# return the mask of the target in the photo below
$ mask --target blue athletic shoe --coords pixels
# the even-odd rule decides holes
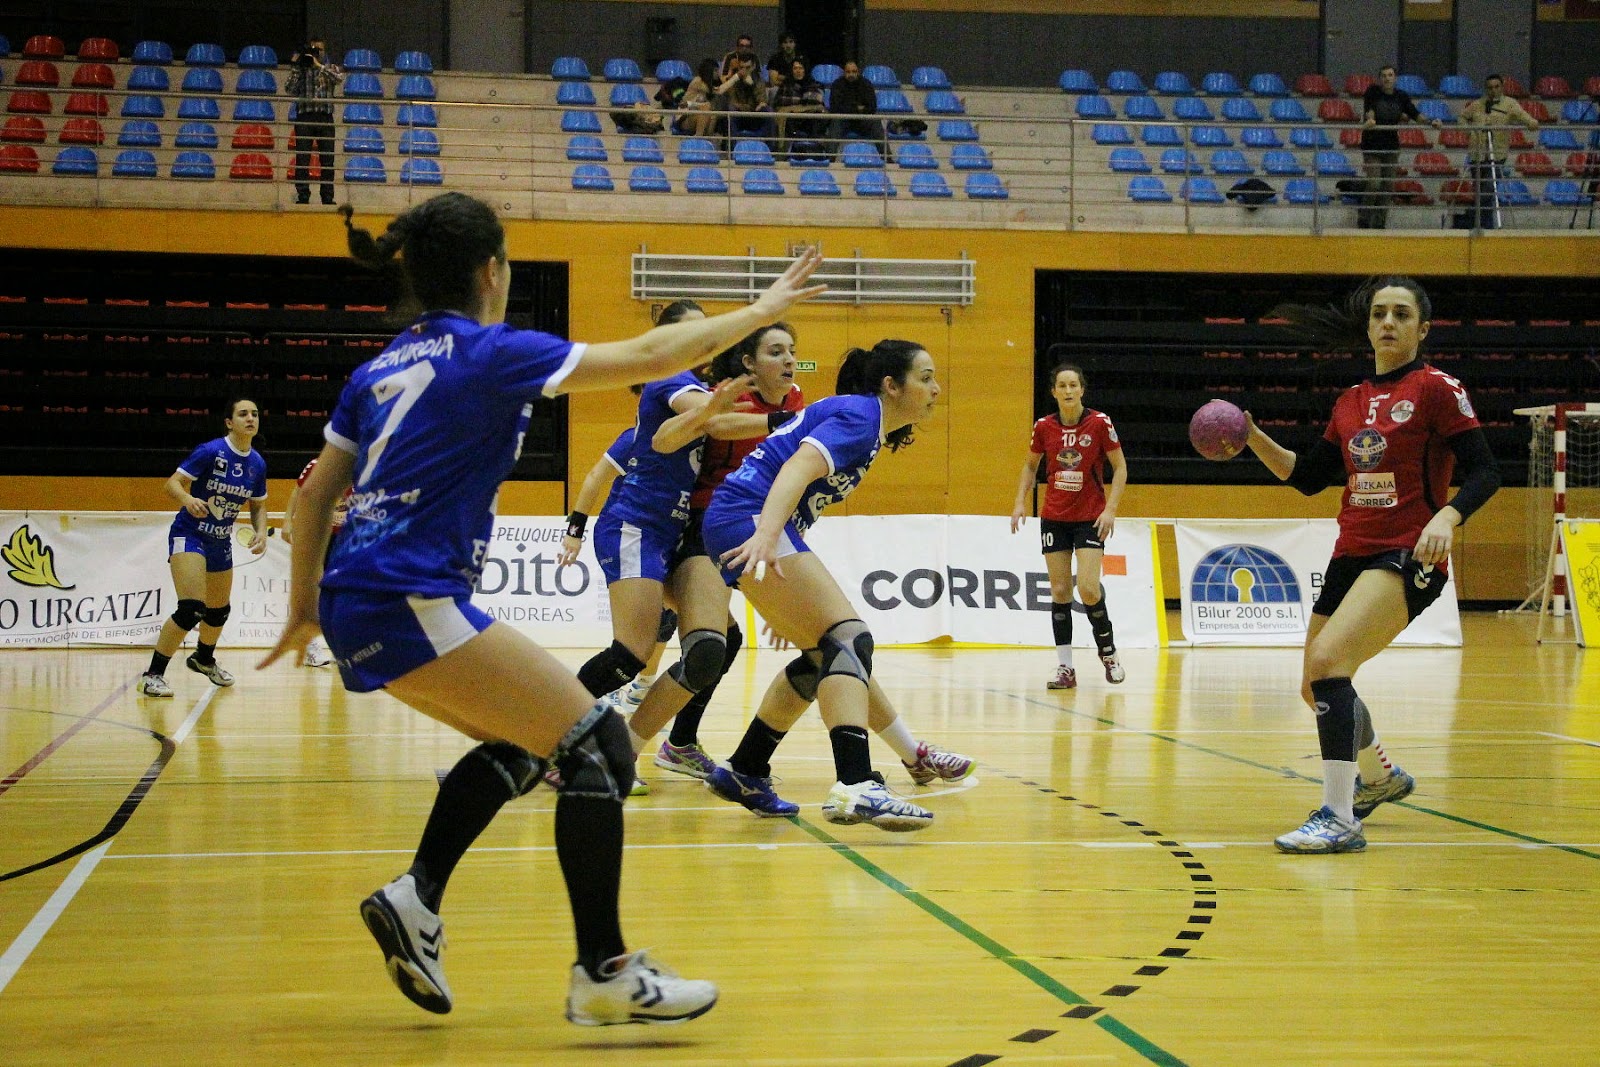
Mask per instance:
[[[1324,806],[1310,813],[1306,822],[1299,828],[1275,839],[1275,844],[1279,851],[1295,854],[1325,854],[1362,851],[1368,845],[1362,833],[1362,824],[1358,819],[1348,823],[1338,817],[1330,808]]]
[[[1393,767],[1390,774],[1384,779],[1371,785],[1364,784],[1361,778],[1357,777],[1355,785],[1353,811],[1357,818],[1364,820],[1382,803],[1399,801],[1411,795],[1416,785],[1415,778],[1399,767]]]
[[[780,797],[773,791],[771,778],[745,775],[718,764],[705,780],[707,788],[722,799],[739,804],[761,817],[774,818],[793,816],[799,813],[799,806]]]

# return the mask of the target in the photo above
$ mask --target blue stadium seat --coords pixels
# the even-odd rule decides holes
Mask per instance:
[[[342,86],[342,95],[347,98],[382,98],[384,94],[383,87],[377,75],[370,73],[359,72],[347,75]]]
[[[1460,74],[1444,75],[1439,84],[1439,93],[1443,96],[1456,99],[1473,99],[1479,96],[1479,91],[1470,79]]]
[[[430,76],[422,74],[407,74],[401,76],[398,81],[395,94],[397,99],[421,100],[432,100],[436,98],[436,88]]]
[[[162,141],[160,130],[156,123],[146,120],[130,120],[123,123],[117,141],[118,146],[133,147],[159,147]]]
[[[1165,150],[1160,157],[1160,168],[1164,173],[1193,174],[1203,173],[1203,169],[1193,152],[1179,148]]]
[[[999,200],[1008,199],[1009,195],[1004,185],[998,176],[989,172],[974,172],[967,175],[965,186],[966,195],[970,199],[986,199]]]
[[[1280,148],[1284,145],[1277,131],[1269,127],[1245,127],[1240,132],[1241,142],[1246,147],[1263,149]]]
[[[1294,147],[1303,149],[1322,148],[1331,148],[1334,142],[1331,137],[1325,129],[1313,127],[1297,127],[1291,130],[1290,142]]]
[[[407,129],[402,132],[398,150],[401,155],[428,156],[440,156],[440,143],[436,135],[431,130],[421,129]]]
[[[774,165],[774,160],[769,147],[765,142],[753,139],[741,139],[735,142],[731,155],[732,162],[738,166],[749,167],[770,167]]]
[[[342,65],[347,74],[357,72],[376,73],[382,70],[381,58],[376,50],[365,48],[353,48],[346,51]]]
[[[1161,179],[1153,176],[1140,176],[1129,180],[1128,195],[1131,200],[1141,203],[1172,203],[1172,198]]]
[[[1237,97],[1224,100],[1221,108],[1223,120],[1229,122],[1262,122],[1263,118],[1253,101],[1243,97]]]
[[[1284,192],[1285,200],[1291,204],[1304,205],[1329,203],[1332,198],[1330,194],[1319,194],[1317,190],[1315,180],[1310,178],[1294,178],[1286,183]]]
[[[1396,80],[1396,88],[1407,93],[1415,100],[1420,100],[1433,96],[1432,91],[1422,77],[1412,74],[1404,74],[1398,76]]]
[[[201,93],[211,95],[221,94],[224,90],[223,80],[219,70],[209,67],[196,67],[186,71],[181,84],[181,91],[188,93]]]
[[[434,70],[434,66],[430,56],[426,53],[418,50],[406,50],[396,55],[394,65],[395,72],[404,73],[431,74]]]
[[[62,176],[96,176],[98,172],[98,156],[92,148],[75,146],[61,149],[52,167],[52,173]]]
[[[438,186],[443,184],[443,172],[439,162],[431,158],[421,157],[414,157],[406,160],[402,165],[400,180],[402,184]]]
[[[1560,122],[1567,124],[1595,124],[1600,121],[1600,110],[1595,101],[1585,101],[1576,99],[1565,102],[1562,107]]]
[[[170,84],[167,72],[159,66],[140,66],[134,68],[129,77],[126,86],[127,91],[142,93],[163,93],[169,90]]]
[[[1538,204],[1538,199],[1532,195],[1526,183],[1520,180],[1511,179],[1499,182],[1497,186],[1498,200],[1502,205],[1511,206],[1531,206]]]
[[[236,82],[235,92],[239,94],[254,95],[277,95],[278,85],[274,75],[270,70],[256,69],[246,69],[241,71]]]
[[[1148,121],[1164,121],[1166,116],[1156,101],[1151,97],[1144,95],[1131,95],[1124,100],[1124,114],[1129,120]]]
[[[188,97],[180,100],[177,115],[180,120],[216,121],[220,120],[220,108],[218,103],[215,99],[204,97]]]
[[[1291,151],[1279,149],[1266,151],[1263,155],[1263,168],[1267,174],[1277,176],[1300,176],[1306,173],[1297,156]]]
[[[1098,86],[1093,77],[1088,71],[1079,69],[1069,69],[1063,71],[1059,77],[1058,84],[1062,91],[1073,95],[1095,94],[1099,91]]]
[[[362,102],[354,102],[345,104],[343,111],[343,122],[347,125],[356,125],[379,126],[383,125],[383,115],[382,108],[377,104]]]
[[[124,99],[120,114],[124,117],[131,117],[157,119],[164,117],[164,106],[161,97],[146,95],[131,95]]]
[[[592,191],[612,191],[614,187],[612,180],[606,167],[595,163],[586,163],[575,167],[571,181],[573,189]]]
[[[939,165],[928,145],[920,143],[904,143],[897,146],[895,156],[896,165],[901,169],[916,170],[937,170]],[[965,145],[957,145],[958,148],[969,147]]]
[[[571,81],[559,83],[556,99],[557,104],[564,107],[582,107],[595,106],[596,100],[592,90],[587,82]]]
[[[9,54],[11,50],[9,39],[4,35],[0,33],[0,57]]]
[[[801,173],[799,184],[800,194],[810,196],[840,196],[840,190],[831,173],[825,170],[806,170]]]
[[[673,80],[692,81],[695,75],[693,70],[686,61],[679,59],[665,59],[658,63],[654,72],[656,81],[660,83],[668,82]]]
[[[952,84],[949,78],[943,70],[936,66],[920,66],[914,69],[912,77],[912,85],[916,88],[924,90],[948,90],[952,88]]]
[[[742,181],[743,193],[750,195],[782,195],[785,189],[775,170],[760,168],[746,171]]]
[[[365,155],[356,155],[348,158],[345,163],[344,180],[348,183],[360,183],[381,184],[387,182],[387,175],[383,161],[375,156]]]
[[[226,61],[224,51],[220,44],[212,43],[194,43],[188,50],[184,62],[189,66],[222,67]]]
[[[1077,98],[1075,108],[1076,114],[1079,119],[1091,120],[1096,119],[1111,119],[1116,117],[1112,104],[1106,98],[1095,95],[1082,95]]]
[[[876,92],[878,114],[883,115],[912,114],[914,111],[903,91],[896,88],[883,89],[879,88]]]
[[[1132,136],[1125,126],[1118,124],[1095,124],[1092,133],[1093,140],[1099,145],[1112,145],[1133,144]]]
[[[630,82],[624,82],[613,85],[609,98],[609,106],[614,109],[629,108],[642,103],[649,103],[648,98],[641,84]]]
[[[1191,128],[1191,140],[1194,145],[1202,147],[1217,148],[1232,147],[1233,141],[1222,126],[1216,126],[1202,125]]]
[[[1580,143],[1572,132],[1564,129],[1552,129],[1546,128],[1540,130],[1538,141],[1540,148],[1549,151],[1578,151],[1581,147]]]
[[[1236,96],[1241,94],[1242,90],[1237,80],[1230,72],[1213,72],[1205,75],[1202,81],[1202,89],[1206,94],[1216,96]]]
[[[1314,169],[1317,174],[1329,176],[1354,177],[1357,173],[1356,169],[1349,159],[1342,151],[1332,150],[1319,150],[1314,157]]]
[[[1159,73],[1155,76],[1154,85],[1155,91],[1160,94],[1170,96],[1186,96],[1193,95],[1194,91],[1188,78],[1182,72],[1168,71]]]
[[[1206,100],[1190,97],[1178,98],[1173,103],[1173,117],[1178,120],[1189,122],[1211,122],[1216,120]]]
[[[938,138],[943,141],[954,142],[976,142],[980,139],[977,129],[969,120],[940,120],[936,128]]]
[[[1418,112],[1425,121],[1437,121],[1448,124],[1456,122],[1456,116],[1447,103],[1441,100],[1431,99],[1424,99],[1416,102]]]
[[[568,111],[563,114],[560,127],[563,132],[570,133],[582,133],[597,134],[601,133],[601,125],[598,117],[594,112],[574,111]]]
[[[343,143],[343,153],[360,155],[380,155],[386,153],[386,146],[382,133],[378,129],[358,126],[347,129]]]
[[[876,148],[871,144],[858,141],[848,142],[843,146],[842,159],[843,165],[848,168],[857,168],[878,169],[884,166],[883,161]]]
[[[1182,144],[1182,139],[1177,128],[1173,126],[1161,125],[1147,125],[1141,129],[1141,139],[1146,146],[1156,147],[1177,146]]]
[[[120,152],[114,161],[112,173],[114,177],[157,177],[157,164],[153,154],[140,148]]]
[[[186,122],[181,126],[174,139],[174,147],[182,148],[215,149],[218,144],[218,136],[214,127],[208,122]]]
[[[551,71],[551,77],[556,80],[567,81],[579,80],[586,81],[590,79],[590,73],[584,60],[580,57],[562,56],[553,61]]]
[[[209,153],[198,151],[190,151],[178,154],[172,163],[170,173],[173,178],[184,178],[206,180],[215,179],[215,166]]]
[[[136,43],[130,58],[134,64],[168,65],[173,62],[173,52],[171,46],[165,42],[154,40],[146,40]]]
[[[1270,116],[1273,122],[1294,123],[1305,123],[1311,121],[1311,117],[1305,110],[1300,101],[1292,98],[1273,99],[1270,108]]]
[[[1127,70],[1117,70],[1110,73],[1107,78],[1106,87],[1107,92],[1121,94],[1144,94],[1146,89],[1141,77],[1135,72]]]
[[[609,159],[604,143],[600,137],[591,135],[577,135],[569,139],[566,155],[567,160],[582,162],[605,162]],[[403,137],[414,131],[407,130]]]
[[[1152,172],[1152,167],[1139,149],[1130,147],[1117,147],[1110,152],[1108,163],[1112,172],[1123,173],[1147,174]]]
[[[1553,205],[1579,207],[1592,203],[1592,198],[1584,194],[1576,181],[1561,179],[1548,181],[1545,190],[1545,201]]]
[[[704,138],[687,138],[679,143],[678,162],[684,165],[715,165],[721,162],[720,153],[711,140]]]
[[[920,172],[912,175],[910,182],[910,190],[914,198],[951,198],[952,194],[941,175],[933,172]]]
[[[1222,204],[1225,199],[1211,178],[1201,177],[1183,181],[1178,194],[1179,198],[1191,203]]]
[[[729,188],[722,171],[714,167],[692,167],[687,175],[685,186],[689,193],[727,194]]]
[[[993,169],[991,160],[982,146],[974,144],[959,144],[952,147],[951,164],[955,170],[978,171],[985,171]]]
[[[438,127],[438,120],[434,105],[405,103],[399,107],[396,120],[397,126]],[[566,131],[565,115],[563,121],[563,130],[567,132],[600,132],[598,118],[591,113],[580,113],[568,112],[567,115],[576,114],[586,114],[593,120],[592,128]]]
[[[953,92],[946,90],[934,90],[928,92],[926,97],[925,106],[927,113],[931,115],[958,115],[965,114],[965,108],[961,101]]]
[[[627,137],[623,145],[622,158],[625,163],[644,164],[659,164],[664,162],[664,155],[661,146],[653,137],[638,135]]]
[[[1252,76],[1249,82],[1249,91],[1257,96],[1274,97],[1289,97],[1289,89],[1280,76],[1276,73],[1264,72]]]
[[[878,89],[899,89],[901,84],[896,74],[890,66],[881,65],[869,65],[863,68],[862,75],[871,85]]]
[[[606,81],[613,82],[642,82],[643,78],[642,73],[636,61],[630,58],[623,57],[608,59],[605,63],[603,69],[603,75]]]
[[[276,67],[278,63],[278,58],[274,49],[269,46],[261,45],[248,45],[241,49],[238,61],[238,65],[242,68],[248,68],[267,69]]]
[[[1214,173],[1221,175],[1250,175],[1255,173],[1254,167],[1252,167],[1243,153],[1236,149],[1220,149],[1212,153],[1211,160],[1211,168]]]
[[[811,75],[819,84],[825,87],[829,86],[842,77],[842,68],[835,64],[824,63],[817,65],[811,69]]]
[[[629,180],[629,190],[635,192],[671,192],[671,185],[661,166],[647,165],[633,167]]]
[[[864,170],[856,174],[854,186],[855,194],[859,197],[883,198],[897,196],[897,191],[887,173],[881,170]]]

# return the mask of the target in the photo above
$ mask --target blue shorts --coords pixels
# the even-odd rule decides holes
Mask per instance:
[[[231,570],[233,566],[231,538],[210,538],[191,531],[180,530],[176,523],[168,530],[169,558],[181,553],[195,553],[203,555],[206,561],[206,570],[213,573]]]
[[[705,552],[721,571],[723,579],[728,586],[736,587],[742,574],[722,565],[722,556],[743,544],[754,534],[758,515],[742,514],[738,509],[718,508],[714,500],[712,507],[707,510],[702,521],[700,533]],[[784,527],[777,554],[779,558],[811,551],[791,520]]]
[[[607,585],[629,578],[646,578],[665,583],[671,568],[672,557],[681,536],[681,526],[674,524],[670,533],[646,526],[642,527],[603,512],[595,523],[593,548]]]
[[[369,693],[450,652],[489,627],[493,619],[471,603],[470,596],[428,598],[391,593],[323,589],[320,598],[321,625],[326,642],[335,657],[346,690]]]

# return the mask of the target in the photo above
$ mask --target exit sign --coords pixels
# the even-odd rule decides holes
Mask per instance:
[[[816,361],[796,361],[796,368],[797,372],[814,372],[818,369]]]

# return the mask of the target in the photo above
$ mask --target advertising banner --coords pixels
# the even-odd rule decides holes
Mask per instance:
[[[1600,520],[1567,520],[1560,525],[1569,578],[1570,596],[1577,643],[1585,648],[1600,643]]]
[[[1286,520],[1181,520],[1175,522],[1184,634],[1194,645],[1302,645],[1313,605],[1321,591],[1323,573],[1338,535],[1334,519]],[[1399,645],[1460,646],[1461,634],[1455,583],[1452,575],[1440,597],[1404,630],[1395,643]]]

